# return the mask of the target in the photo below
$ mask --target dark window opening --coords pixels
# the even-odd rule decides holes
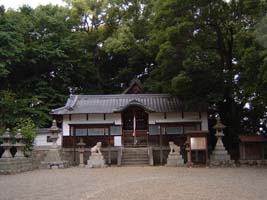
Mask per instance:
[[[53,142],[51,138],[51,136],[47,136],[47,143]]]

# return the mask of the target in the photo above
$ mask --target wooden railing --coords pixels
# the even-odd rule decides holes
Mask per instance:
[[[112,146],[114,146],[114,141],[113,137],[106,136],[75,136],[77,137],[71,136],[63,136],[63,147],[66,148],[71,148],[76,147],[76,145],[79,141],[81,137],[83,138],[83,142],[87,145],[84,147],[90,147],[94,146],[97,142],[102,142],[102,147],[107,147],[110,142],[111,147]]]
[[[86,145],[86,147],[90,147],[94,146],[98,141],[102,142],[102,146],[107,148],[109,143],[112,146],[114,146],[114,136],[103,136],[75,136],[77,137],[71,136],[63,136],[63,147],[66,148],[72,148],[76,146],[80,139],[80,137],[82,137]],[[136,132],[137,146],[159,146],[160,144],[160,135],[149,135],[148,136],[147,131],[144,130]],[[173,141],[176,144],[181,146],[185,143],[186,137],[183,135],[162,135],[161,137],[163,146],[169,146],[169,141]],[[122,140],[122,144],[125,146],[134,146],[134,139],[132,131],[123,131]]]

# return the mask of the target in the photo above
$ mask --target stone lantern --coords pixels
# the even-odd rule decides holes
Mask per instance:
[[[84,153],[85,149],[84,148],[86,144],[83,142],[83,138],[80,138],[79,144],[78,142],[77,145],[79,148],[78,150],[79,154],[79,167],[84,167]]]
[[[0,137],[3,139],[3,144],[1,145],[4,149],[5,150],[0,161],[0,174],[10,174],[22,172],[32,170],[32,161],[24,156],[23,151],[23,149],[25,145],[21,143],[21,142],[23,138],[19,129],[18,132],[16,136],[15,135],[16,143],[13,145],[11,142],[12,137],[10,135],[10,129],[5,130],[7,131]],[[17,148],[17,151],[14,157],[11,156],[10,150],[13,146]]]
[[[16,142],[14,146],[16,147],[17,151],[15,155],[15,157],[18,157],[23,158],[24,156],[23,150],[25,146],[25,144],[23,144],[23,140],[24,138],[22,134],[21,133],[21,129],[18,129],[16,136],[15,135]]]
[[[52,133],[51,134],[50,138],[52,142],[52,148],[57,148],[57,144],[58,134],[60,131],[60,130],[57,126],[56,120],[53,120],[52,122],[52,126],[47,130]]]
[[[53,120],[52,125],[48,130],[51,134],[50,139],[51,139],[53,143],[50,148],[45,157],[43,162],[40,163],[43,165],[44,169],[45,168],[53,169],[64,168],[68,167],[68,162],[61,159],[60,152],[57,144],[58,134],[60,131],[60,130],[57,126],[56,120]]]
[[[217,141],[214,149],[212,153],[210,158],[211,164],[212,165],[225,165],[234,164],[234,163],[230,158],[230,156],[226,150],[222,141],[222,137],[224,136],[223,131],[226,127],[225,125],[221,123],[221,119],[218,116],[216,125],[213,127],[216,131],[216,132],[215,136],[217,137]]]
[[[11,149],[13,145],[12,146],[11,139],[10,130],[8,127],[5,132],[1,137],[3,140],[3,144],[0,145],[4,148],[4,154],[3,152],[2,158],[12,158],[12,153],[11,155],[10,149]]]

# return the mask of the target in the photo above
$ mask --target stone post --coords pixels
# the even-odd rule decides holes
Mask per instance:
[[[23,151],[23,150],[25,146],[26,145],[22,143],[23,138],[24,139],[21,133],[21,129],[18,129],[17,134],[15,137],[16,140],[16,144],[14,146],[16,147],[17,151],[15,155],[15,157],[23,158],[25,157]]]
[[[192,167],[191,151],[190,142],[190,138],[191,137],[187,136],[187,139],[185,143],[186,147],[186,149],[185,149],[187,153],[187,164],[186,162],[187,166],[188,167]]]
[[[86,144],[83,142],[83,138],[80,138],[79,144],[78,142],[77,145],[79,148],[78,150],[79,154],[79,167],[84,167],[85,166],[84,163],[84,155],[85,149],[84,148]]]
[[[11,154],[10,150],[12,147],[13,146],[11,142],[10,130],[8,127],[5,132],[1,137],[3,140],[3,144],[0,145],[4,148],[4,152],[1,158],[12,158],[12,154]]]

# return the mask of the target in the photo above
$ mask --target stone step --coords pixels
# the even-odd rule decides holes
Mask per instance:
[[[122,158],[146,158],[149,156],[146,154],[142,155],[123,155]]]
[[[148,149],[146,148],[123,148],[122,151],[122,165],[148,165],[149,163],[148,153]]]
[[[122,165],[139,165],[137,166],[142,165],[148,165],[149,164],[148,161],[144,162],[139,162],[133,161],[135,162],[130,161],[129,161],[122,162]]]
[[[122,155],[122,159],[129,159],[127,158],[132,159],[146,159],[149,157],[147,155],[143,155],[133,156],[128,156],[124,155],[123,157]]]
[[[148,155],[148,152],[122,152],[123,155],[132,156],[146,155]]]
[[[146,157],[125,157],[121,159],[124,160],[137,160],[135,161],[144,160],[148,160],[148,159],[147,155]]]

